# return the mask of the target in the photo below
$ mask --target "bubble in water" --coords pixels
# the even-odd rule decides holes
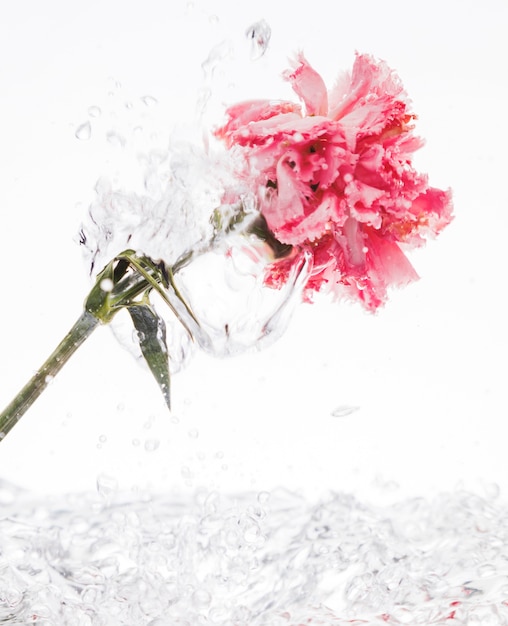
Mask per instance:
[[[257,60],[265,54],[269,44],[271,36],[271,28],[265,20],[260,20],[249,27],[246,31],[246,37],[251,43],[251,47],[250,58],[253,60]]]
[[[359,410],[360,408],[359,406],[345,405],[340,405],[334,409],[331,413],[331,417],[346,417]]]
[[[91,123],[87,121],[78,126],[75,132],[75,137],[80,140],[90,140],[92,132]]]

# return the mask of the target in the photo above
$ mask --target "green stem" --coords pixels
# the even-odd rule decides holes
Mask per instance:
[[[107,265],[97,277],[96,282],[85,301],[84,312],[53,353],[8,406],[0,414],[0,441],[5,437],[43,391],[72,355],[90,335],[99,323],[108,324],[122,308],[130,308],[136,311],[141,307],[142,314],[138,326],[146,327],[153,334],[141,346],[144,355],[165,395],[166,400],[169,405],[169,381],[165,379],[170,375],[161,364],[161,355],[167,359],[167,354],[160,343],[157,332],[159,319],[144,300],[151,289],[157,291],[185,328],[191,337],[200,330],[198,322],[174,283],[173,271],[155,264],[148,258],[140,257],[131,250],[127,250]],[[174,292],[175,302],[170,299],[166,289],[171,286]]]
[[[209,343],[209,339],[202,331],[199,322],[177,287],[174,280],[174,274],[184,265],[179,265],[177,269],[166,266],[164,276],[161,273],[161,269],[146,257],[141,257],[131,250],[127,250],[117,257],[118,260],[125,261],[136,271],[139,276],[143,277],[148,285],[155,290],[167,305],[188,333],[191,338],[199,337],[200,345],[205,345]],[[175,297],[172,301],[171,294]]]
[[[4,438],[52,380],[73,354],[90,335],[99,323],[99,319],[85,310],[77,321],[55,350],[29,381],[0,415],[0,441]]]

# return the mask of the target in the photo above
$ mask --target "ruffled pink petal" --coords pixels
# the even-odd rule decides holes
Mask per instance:
[[[385,195],[384,190],[368,185],[358,180],[352,180],[346,187],[345,194],[350,206],[351,215],[359,221],[372,226],[377,229],[381,227],[382,219],[378,207],[372,208],[374,203]]]
[[[264,208],[263,213],[269,227],[275,234],[282,243],[292,243],[284,239],[284,233],[292,232],[290,225],[296,223],[305,215],[301,196],[291,170],[287,164],[283,160],[279,160],[276,171],[277,187],[277,194],[272,196],[271,200]]]
[[[301,52],[297,58],[292,71],[286,71],[283,76],[291,82],[293,90],[304,102],[307,116],[322,115],[327,115],[328,111],[328,94],[326,86],[320,74],[313,69],[307,61]]]
[[[340,209],[337,197],[330,194],[323,198],[323,201],[309,214],[305,216],[289,228],[285,226],[279,230],[277,234],[281,242],[293,245],[301,245],[308,242],[312,242],[323,236],[323,234],[331,229],[330,223],[332,216],[338,215]]]
[[[396,243],[383,238],[370,231],[366,237],[367,274],[362,286],[360,298],[368,309],[374,310],[386,302],[387,295],[387,288],[392,287],[401,287],[419,279],[418,275],[405,255]]]
[[[295,103],[283,101],[253,100],[244,102],[231,106],[226,111],[227,120],[226,124],[215,130],[215,136],[225,141],[228,147],[245,135],[251,135],[248,131],[249,127],[253,122],[257,122],[290,113],[301,115],[301,107]]]
[[[427,234],[436,235],[453,220],[452,212],[453,208],[452,203],[451,190],[446,191],[430,187],[413,202],[412,211],[418,215],[420,223],[425,230]]]
[[[386,103],[407,102],[407,97],[400,81],[395,72],[383,61],[376,61],[372,56],[357,54],[349,80],[343,77],[330,94],[330,103],[329,118],[336,120],[340,119],[351,113],[361,116],[363,107],[370,107],[374,103],[382,100]]]
[[[295,253],[306,249],[313,254],[313,270],[306,287],[305,297],[310,300],[314,290],[327,290],[338,296],[346,295],[361,301],[369,310],[374,310],[385,302],[389,286],[406,284],[418,277],[397,243],[420,245],[426,236],[437,234],[452,220],[451,192],[428,187],[427,177],[414,171],[411,162],[413,154],[423,143],[412,134],[413,115],[409,113],[407,97],[396,74],[384,63],[365,55],[357,55],[351,75],[343,77],[331,93],[328,107],[328,95],[322,78],[300,54],[294,67],[285,75],[305,105],[305,116],[298,105],[287,102],[255,101],[230,107],[227,112],[228,122],[215,133],[239,154],[239,175],[252,189],[259,189],[259,208],[272,232],[279,241],[294,246]],[[267,283],[280,287],[291,271],[292,260],[278,260],[267,273]]]

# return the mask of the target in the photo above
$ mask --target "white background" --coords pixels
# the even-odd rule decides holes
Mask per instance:
[[[138,134],[163,147],[173,125],[193,122],[197,102],[205,96],[206,78],[201,65],[217,45],[215,56],[225,57],[216,67],[213,98],[292,97],[280,76],[290,56],[301,49],[330,86],[339,72],[351,68],[356,50],[383,58],[400,74],[419,117],[417,130],[428,142],[415,161],[436,187],[453,187],[456,219],[442,236],[411,257],[422,281],[393,295],[386,308],[373,317],[348,304],[301,305],[286,335],[270,349],[224,361],[198,354],[173,381],[174,416],[169,416],[150,376],[119,346],[107,327],[97,331],[0,446],[0,477],[40,493],[95,489],[97,477],[128,490],[267,489],[280,485],[314,494],[327,489],[350,491],[382,499],[433,493],[462,486],[493,494],[495,483],[507,492],[506,312],[507,111],[508,5],[503,0],[406,2],[391,0],[258,2],[130,0],[4,0],[0,7],[0,402],[4,406],[48,355],[79,315],[89,284],[75,236],[100,175],[120,173],[119,180],[140,175],[132,161],[135,123],[144,127]],[[263,58],[252,62],[244,30],[262,17],[272,26],[271,46]],[[90,120],[92,135],[88,141],[75,138],[76,128]],[[106,140],[107,131],[123,132],[125,148]],[[333,410],[343,405],[360,408],[346,417],[332,417]]]

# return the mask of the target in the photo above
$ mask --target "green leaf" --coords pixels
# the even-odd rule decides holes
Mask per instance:
[[[170,408],[170,379],[168,353],[166,341],[166,327],[164,321],[156,312],[153,307],[149,304],[146,298],[142,303],[129,305],[126,307],[131,315],[143,356],[156,380],[161,390],[169,410]]]

